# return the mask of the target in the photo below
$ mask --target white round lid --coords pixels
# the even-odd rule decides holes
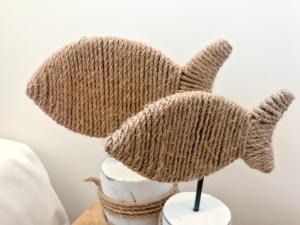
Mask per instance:
[[[175,195],[170,198],[165,204],[163,210],[163,216],[164,224],[175,225],[197,225],[201,224],[206,225],[226,225],[230,224],[231,218],[231,213],[227,206],[222,202],[216,198],[207,194],[203,193],[201,197],[200,208],[198,212],[193,211],[194,202],[195,196],[195,192],[183,192]]]
[[[144,181],[148,180],[148,179],[144,177],[133,171],[126,166],[122,163],[113,158],[109,157],[105,159],[104,159],[101,165],[101,169],[104,175],[110,179],[114,180],[123,181],[128,181],[135,182]]]

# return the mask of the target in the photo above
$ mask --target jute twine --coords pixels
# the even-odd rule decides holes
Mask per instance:
[[[95,137],[105,137],[116,130],[127,118],[143,109],[144,105],[180,91],[200,90],[205,91],[210,91],[218,71],[231,52],[231,47],[228,42],[221,40],[213,43],[201,51],[189,60],[185,66],[179,66],[159,51],[145,44],[120,38],[107,38],[98,37],[94,38],[85,38],[66,46],[49,57],[36,72],[28,84],[26,93],[44,112],[58,123],[76,132]]]
[[[107,196],[103,193],[100,181],[96,177],[91,177],[84,180],[87,182],[91,182],[95,183],[98,188],[98,194],[99,200],[103,208],[107,213],[118,216],[124,218],[132,219],[139,218],[144,218],[152,216],[156,214],[160,213],[165,203],[170,197],[178,192],[178,185],[174,184],[171,190],[157,198],[152,200],[132,202],[115,200]]]
[[[148,105],[140,112],[130,118],[116,131],[106,139],[106,152],[119,161],[134,171],[147,178],[163,182],[175,183],[199,179],[221,169],[240,157],[251,167],[264,172],[269,172],[274,168],[272,145],[272,135],[277,123],[288,108],[294,98],[293,94],[285,90],[281,90],[263,101],[258,107],[251,111],[234,102],[222,96],[212,95],[211,93],[199,91],[178,93],[161,99]]]
[[[163,211],[161,211],[159,215],[158,221],[158,225],[162,225],[162,223]]]

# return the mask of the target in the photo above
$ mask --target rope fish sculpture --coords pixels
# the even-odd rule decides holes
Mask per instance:
[[[179,91],[195,90],[210,91],[217,72],[231,52],[231,47],[227,42],[222,40],[212,44],[194,56],[184,67],[180,67],[160,52],[144,44],[119,38],[103,38],[86,38],[65,47],[55,53],[43,63],[28,83],[26,93],[42,110],[58,123],[76,132],[95,137],[105,137],[119,127],[124,120],[143,109],[144,105]]]
[[[216,171],[228,165],[236,159],[241,158],[252,168],[265,172],[270,172],[274,166],[272,146],[272,135],[276,125],[293,100],[293,94],[287,91],[281,91],[271,96],[252,111],[248,111],[239,105],[223,97],[200,91],[178,93],[155,102],[145,107],[143,111],[130,118],[116,131],[106,139],[106,151],[112,156],[140,174],[154,180],[165,182],[178,182],[199,179]]]

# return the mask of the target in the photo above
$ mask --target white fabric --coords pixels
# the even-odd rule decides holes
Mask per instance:
[[[68,225],[69,223],[66,213],[51,184],[47,173],[41,162],[32,150],[25,144],[4,139],[0,139],[0,224],[7,225]]]

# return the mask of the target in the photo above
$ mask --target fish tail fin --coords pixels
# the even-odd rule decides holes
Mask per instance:
[[[295,96],[290,92],[286,90],[282,90],[268,98],[263,102],[258,107],[253,110],[252,115],[251,128],[250,128],[247,140],[245,153],[242,158],[246,163],[249,167],[262,171],[260,172],[268,173],[272,171],[274,167],[274,161],[272,144],[272,140],[273,132],[278,122],[293,100]]]
[[[199,52],[193,57],[188,62],[185,66],[184,66],[179,88],[181,90],[189,91],[194,90],[211,91],[216,75],[222,65],[229,56],[232,50],[231,45],[227,41],[223,40],[219,40],[211,44],[203,50]]]

